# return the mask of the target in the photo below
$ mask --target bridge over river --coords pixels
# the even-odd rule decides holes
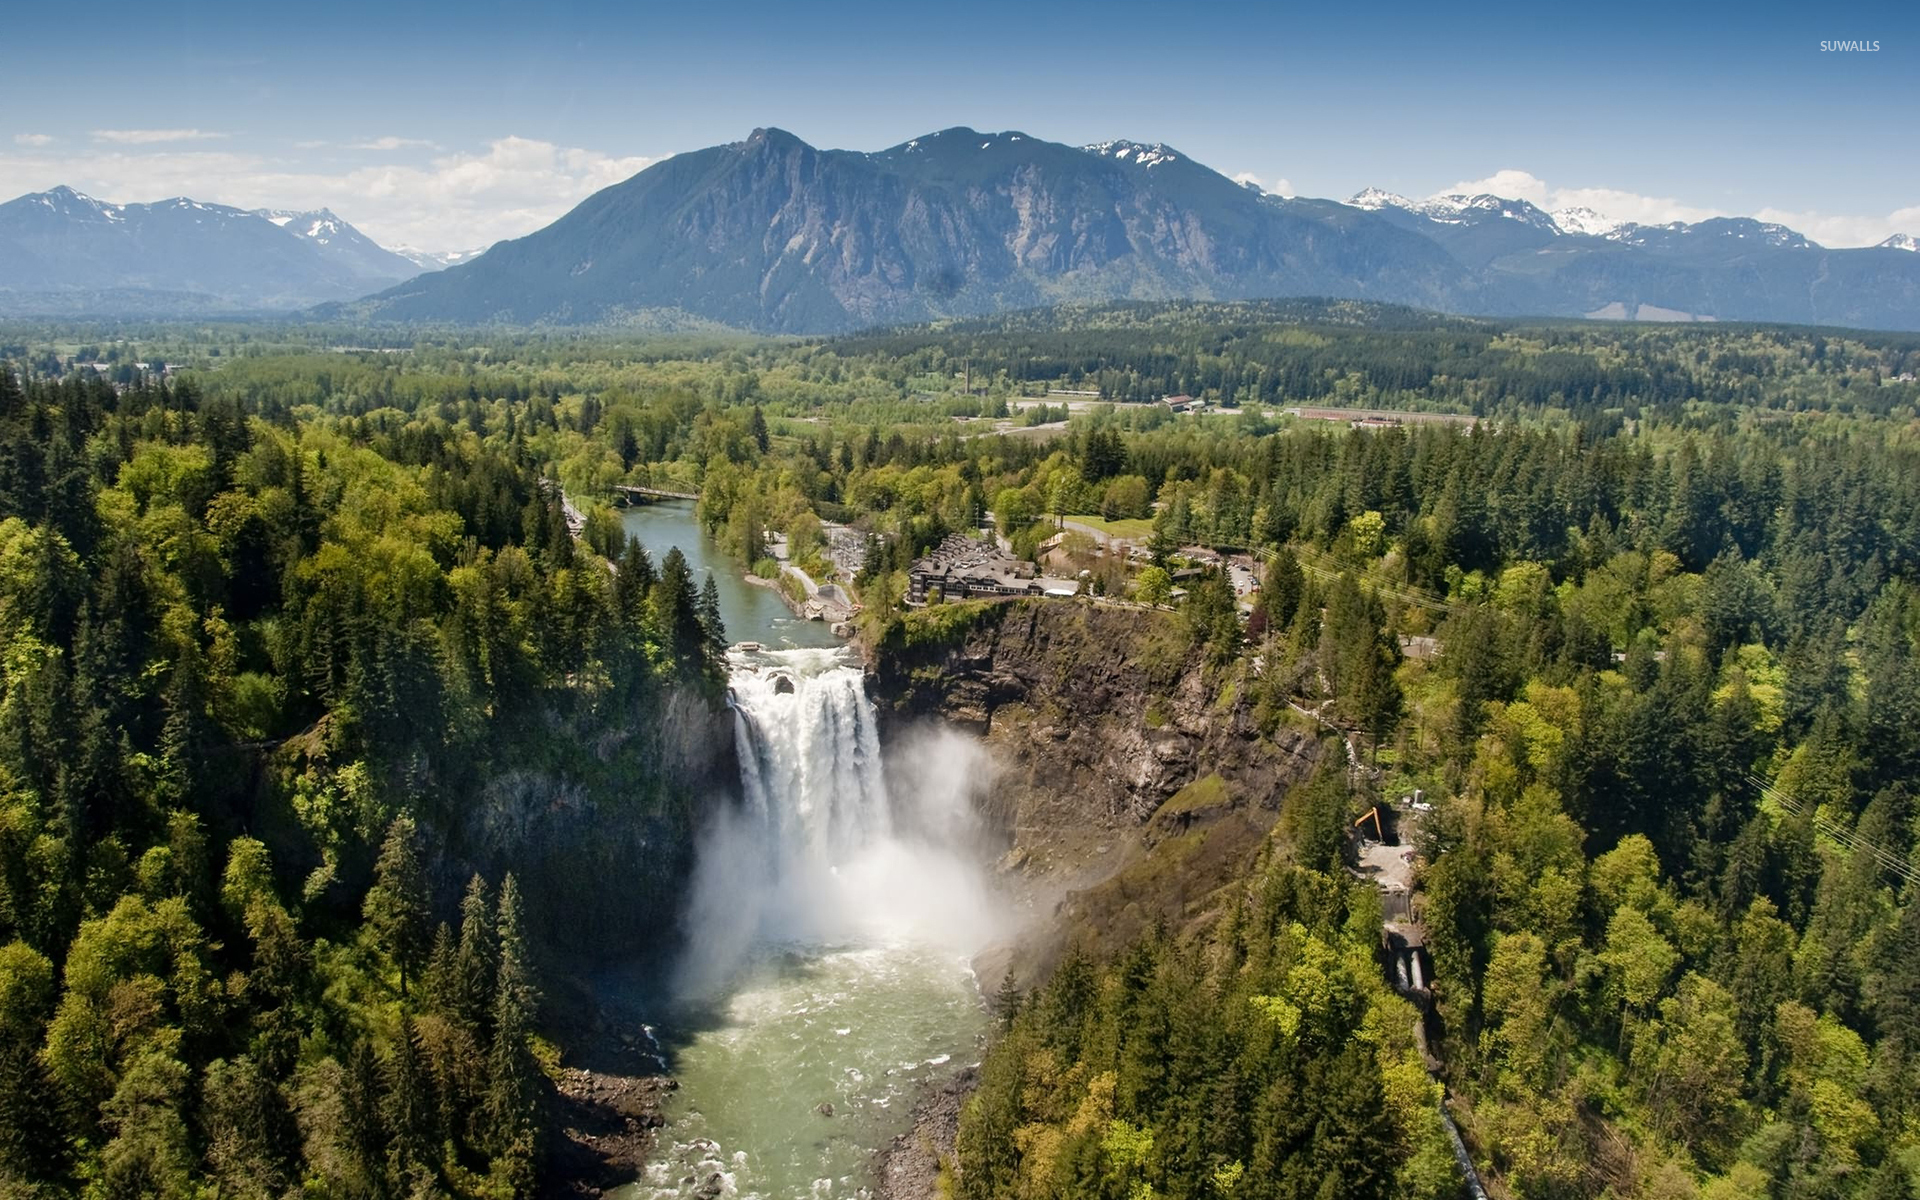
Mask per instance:
[[[633,485],[615,485],[613,490],[624,495],[630,499],[645,501],[664,499],[685,500],[697,501],[700,497],[698,492],[688,492]]]

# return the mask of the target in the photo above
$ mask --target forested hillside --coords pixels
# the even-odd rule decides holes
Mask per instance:
[[[1017,555],[1084,581],[1079,603],[1173,609],[1146,665],[1202,661],[1205,687],[1265,730],[1345,740],[1358,764],[1276,797],[1281,819],[1256,873],[1115,958],[1088,953],[1017,999],[963,1122],[949,1181],[961,1196],[1451,1195],[1444,1139],[1408,1005],[1382,981],[1377,904],[1348,871],[1352,821],[1374,803],[1424,791],[1415,880],[1435,972],[1428,1049],[1472,1155],[1498,1197],[1891,1197],[1920,1195],[1920,871],[1912,790],[1920,762],[1920,398],[1911,337],[1783,328],[1570,326],[1469,322],[1353,306],[1184,305],[1086,310],[818,343],[443,336],[370,348],[344,330],[144,330],[145,352],[100,330],[9,333],[35,378],[9,391],[5,886],[16,970],[9,1060],[61,1125],[16,1137],[26,1178],[92,1187],[141,1112],[183,1121],[191,1173],[216,1171],[208,1064],[265,1061],[266,952],[222,886],[249,835],[271,854],[271,897],[301,947],[298,1051],[272,1079],[288,1117],[275,1163],[329,1180],[386,1173],[307,1135],[339,1110],[302,1082],[365,1061],[384,1097],[409,1044],[430,1064],[454,1027],[435,990],[431,936],[359,914],[387,911],[376,853],[395,817],[415,818],[433,914],[459,957],[454,905],[475,866],[497,896],[510,864],[484,837],[508,758],[629,804],[637,854],[666,856],[687,813],[660,744],[609,736],[712,686],[715,628],[673,563],[621,562],[615,485],[699,491],[701,521],[744,562],[772,575],[770,533],[820,579],[837,573],[826,526],[844,522],[867,546],[851,578],[874,651],[965,631],[968,607],[900,614],[910,563],[946,536],[993,526]],[[194,970],[223,981],[209,1022],[174,952],[96,970],[88,931],[130,902],[191,917]],[[187,385],[71,383],[73,347],[192,364]],[[76,1109],[51,1033],[89,1004],[103,1066]],[[487,1126],[468,1126],[431,1172],[456,1193],[505,1150]],[[1314,404],[1392,410],[1377,428],[1287,414]],[[582,543],[572,543],[539,477],[555,478],[586,512]],[[1238,597],[1213,554],[1250,556],[1262,587]],[[1205,415],[1124,401],[1177,390],[1215,404]],[[179,1085],[157,1092],[130,1065],[158,1053]],[[529,927],[554,871],[519,875]],[[436,1122],[480,1101],[438,1082]],[[1100,537],[1136,543],[1147,563],[1103,552]],[[673,872],[627,871],[623,894]]]
[[[1373,803],[1422,788],[1438,801],[1418,841],[1441,1055],[1457,1113],[1495,1191],[1509,1196],[1909,1196],[1915,1186],[1920,910],[1913,782],[1920,759],[1920,591],[1919,456],[1901,424],[1823,429],[1816,423],[1600,436],[1584,432],[1420,430],[1273,435],[1186,482],[1174,465],[1157,521],[1170,543],[1277,544],[1248,631],[1222,625],[1206,587],[1188,599],[1191,635],[1217,647],[1217,688],[1250,690],[1277,723],[1305,706],[1349,731],[1370,763],[1323,813],[1324,791],[1304,790],[1284,800],[1294,833],[1246,899],[1196,942],[1153,936],[1115,963],[1049,982],[1020,1011],[962,1125],[959,1184],[967,1195],[1306,1196],[1337,1177],[1339,1195],[1422,1195],[1410,1125],[1393,1092],[1412,1011],[1381,1004],[1375,915],[1342,923],[1355,889],[1339,872],[1346,823]],[[1266,917],[1249,943],[1245,905],[1269,904],[1275,881],[1307,878],[1333,894]],[[1167,449],[1150,436],[1130,441],[1127,464],[1157,473]],[[1434,637],[1437,657],[1402,658],[1399,637]],[[1318,1041],[1301,1033],[1302,1013],[1334,1012]]]
[[[317,405],[264,410],[184,384],[27,381],[0,369],[0,984],[0,1179],[8,1196],[529,1196],[539,1161],[541,1066],[553,1050],[537,1039],[539,943],[556,927],[626,938],[636,910],[663,928],[691,810],[644,733],[675,695],[713,696],[724,633],[676,550],[657,565],[615,537],[598,542],[621,569],[570,537],[560,505],[511,429],[456,427],[423,410],[340,416]],[[507,769],[544,768],[599,801],[607,824],[664,829],[657,870],[629,884],[629,907],[613,913],[570,906],[577,884],[525,840],[501,845],[473,834],[493,780]]]
[[[1386,986],[1376,961],[1380,916],[1378,895],[1345,875],[1335,856],[1312,865],[1277,855],[1264,864],[1210,939],[1183,942],[1158,929],[1107,964],[1071,955],[1031,997],[1001,996],[1003,1034],[985,1063],[979,1089],[964,1113],[958,1145],[957,1193],[963,1197],[1078,1196],[1137,1200],[1149,1196],[1387,1196],[1422,1200],[1460,1195],[1461,1186],[1439,1113],[1440,1086],[1428,1077],[1414,1037],[1415,1009]],[[1346,797],[1337,769],[1293,800],[1296,810],[1318,806],[1325,849],[1338,847]]]

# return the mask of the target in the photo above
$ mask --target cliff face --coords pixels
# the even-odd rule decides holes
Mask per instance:
[[[652,723],[620,718],[554,722],[541,738],[543,752],[491,777],[472,801],[453,814],[443,862],[434,864],[456,896],[467,872],[478,870],[495,880],[508,871],[515,872],[547,943],[560,950],[606,954],[665,949],[675,937],[680,888],[691,871],[695,837],[703,813],[738,789],[733,722],[723,702],[681,687],[667,695],[662,718]]]
[[[1236,671],[1208,671],[1176,615],[1077,602],[1021,601],[918,617],[871,654],[871,690],[889,735],[920,720],[948,720],[981,734],[999,768],[982,806],[1002,841],[1001,872],[1032,912],[1031,930],[1010,960],[1022,976],[1041,970],[1067,941],[1118,945],[1159,919],[1178,925],[1206,917],[1220,892],[1248,869],[1277,819],[1286,790],[1309,775],[1321,752],[1319,742],[1284,725],[1270,736],[1260,733]],[[989,961],[982,978],[1002,968]]]

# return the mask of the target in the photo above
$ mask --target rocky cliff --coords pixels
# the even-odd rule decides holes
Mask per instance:
[[[1250,866],[1277,819],[1288,787],[1306,778],[1322,751],[1316,739],[1283,724],[1270,735],[1259,730],[1239,667],[1208,669],[1178,615],[1084,602],[1020,601],[956,606],[915,615],[871,651],[871,690],[889,736],[922,719],[951,721],[982,734],[998,768],[982,806],[1000,841],[1002,874],[1034,915],[1022,944],[984,962],[982,978],[996,976],[1007,962],[1023,977],[1040,972],[1069,940],[1100,947],[1121,944],[1158,919],[1179,925],[1206,917],[1218,895]]]
[[[679,684],[635,707],[559,701],[540,715],[492,731],[485,748],[409,758],[385,786],[411,791],[439,919],[452,920],[469,878],[476,871],[496,885],[508,871],[515,874],[539,943],[547,952],[604,959],[671,951],[698,826],[711,806],[736,793],[739,775],[732,718],[721,697],[708,688]],[[249,765],[251,796],[235,815],[249,833],[265,842],[288,879],[306,879],[310,897],[338,907],[341,919],[357,918],[357,898],[368,885],[384,814],[355,815],[355,797],[329,774],[337,769],[325,720]],[[328,822],[357,821],[372,830],[370,842],[337,841],[329,852]]]
[[[553,948],[599,955],[667,949],[673,939],[681,885],[690,873],[696,832],[705,808],[738,790],[733,721],[723,702],[695,689],[679,686],[666,697],[658,720],[642,721],[615,714],[570,721],[556,719],[540,738],[545,750],[490,778],[483,790],[454,816],[458,823],[447,840],[447,871],[479,870],[494,879],[509,869],[517,874]]]

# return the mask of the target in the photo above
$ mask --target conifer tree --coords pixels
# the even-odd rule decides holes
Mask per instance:
[[[471,879],[461,907],[461,929],[456,964],[457,1011],[475,1036],[484,1040],[491,1027],[499,949],[492,898],[484,878],[476,873]]]
[[[386,1176],[391,1189],[401,1195],[410,1193],[419,1177],[432,1171],[436,1106],[418,1042],[418,1029],[411,1015],[403,1018],[399,1034],[382,1067],[381,1117],[386,1137]]]
[[[724,660],[728,644],[727,637],[721,615],[718,588],[714,577],[710,572],[702,585],[698,605],[698,614],[703,636],[704,649],[710,663],[718,663]]]
[[[23,1180],[51,1173],[60,1156],[58,1129],[53,1119],[53,1097],[37,1052],[57,996],[54,967],[44,955],[19,941],[0,947],[0,1178]]]
[[[346,1056],[341,1079],[341,1140],[361,1185],[359,1195],[376,1195],[382,1192],[387,1173],[381,1070],[370,1039],[361,1037],[354,1041]]]
[[[652,602],[656,627],[665,635],[672,655],[683,671],[696,674],[703,662],[705,632],[699,613],[699,597],[685,555],[675,546],[662,560],[659,578],[653,589]]]
[[[401,815],[390,824],[375,867],[375,882],[363,902],[363,914],[381,945],[399,968],[402,996],[408,993],[409,982],[424,960],[428,947],[428,901],[425,877],[418,850],[416,825],[410,816]]]
[[[492,1153],[498,1169],[515,1181],[516,1194],[529,1174],[535,1146],[536,1072],[528,1041],[538,1000],[523,934],[521,906],[517,883],[510,873],[503,881],[500,894],[498,928],[500,951],[494,1010],[494,1025],[486,1105]]]
[[[244,1055],[231,1061],[219,1060],[209,1065],[203,1085],[208,1143],[206,1158],[222,1197],[275,1200],[287,1186],[286,1156],[295,1146],[289,1113],[280,1092],[251,1059]]]
[[[458,1015],[460,998],[459,975],[454,935],[448,923],[440,922],[436,928],[420,988],[422,1006],[427,1011],[447,1015]]]
[[[760,404],[756,403],[752,407],[750,419],[750,432],[756,446],[763,455],[770,449],[770,436],[764,413]]]
[[[1010,965],[1004,974],[992,1001],[992,1010],[1003,1031],[1010,1029],[1020,1010],[1022,997]]]
[[[1267,613],[1270,627],[1277,630],[1285,629],[1292,624],[1303,595],[1305,579],[1297,558],[1291,548],[1283,546],[1273,556],[1266,569],[1261,590],[1260,603]]]

